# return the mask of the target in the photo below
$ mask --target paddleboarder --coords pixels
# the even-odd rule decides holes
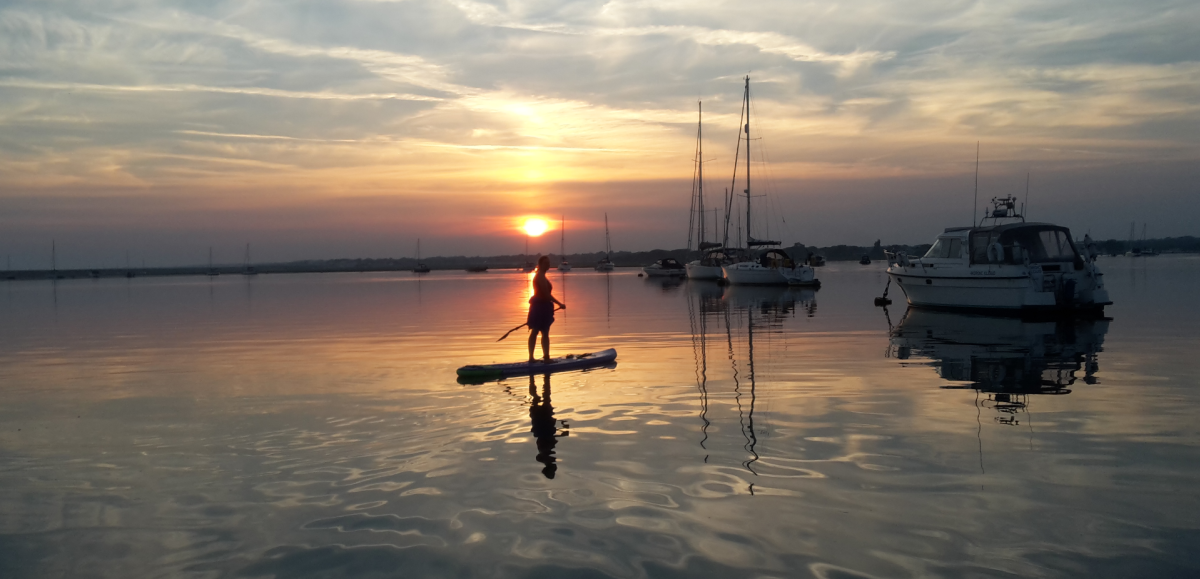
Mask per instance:
[[[535,363],[534,352],[538,334],[542,336],[541,342],[543,357],[543,362],[551,362],[549,351],[550,345],[549,329],[554,320],[555,306],[564,310],[566,306],[552,295],[552,283],[545,277],[550,265],[550,258],[544,255],[538,259],[536,273],[532,281],[534,294],[529,301],[530,306],[528,314],[527,325],[530,331],[528,342],[529,358],[529,363]]]

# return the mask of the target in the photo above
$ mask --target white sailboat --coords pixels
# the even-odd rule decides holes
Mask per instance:
[[[605,212],[605,226],[606,248],[606,253],[605,257],[598,261],[594,268],[597,271],[608,272],[613,271],[615,265],[611,259],[611,245],[607,215]]]
[[[565,215],[564,215],[561,222],[560,231],[561,235],[560,240],[560,253],[561,261],[557,269],[562,272],[567,272],[571,271],[572,267],[565,257]]]
[[[700,258],[687,263],[685,267],[687,278],[698,280],[718,280],[724,277],[722,268],[724,257],[721,243],[706,241],[706,211],[704,207],[703,174],[702,119],[702,104],[698,102],[698,121],[696,155],[693,192],[693,211],[691,219],[688,246],[690,252],[693,239],[692,234],[695,233],[696,248],[700,253]]]
[[[742,115],[746,144],[746,187],[744,191],[746,199],[746,250],[750,259],[723,266],[723,273],[731,284],[750,285],[793,285],[818,286],[819,282],[816,278],[813,268],[801,263],[797,263],[783,249],[776,247],[782,244],[778,241],[756,239],[752,236],[751,223],[750,150],[750,105],[749,76],[745,80],[745,86]],[[737,159],[735,155],[734,181],[736,182]],[[763,250],[756,258],[753,253],[757,249]]]

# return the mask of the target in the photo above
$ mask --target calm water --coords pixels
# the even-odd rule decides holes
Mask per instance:
[[[1061,577],[1194,576],[1200,572],[1200,316],[1200,257],[1165,257],[1103,261],[1114,304],[1108,321],[1062,325],[954,315],[871,307],[885,283],[881,265],[836,264],[818,270],[825,287],[816,293],[641,280],[632,272],[551,274],[556,293],[569,304],[553,328],[557,353],[618,348],[616,368],[471,385],[458,384],[453,369],[466,363],[517,360],[526,355],[521,334],[496,344],[502,332],[524,321],[528,281],[515,273],[349,274],[4,283],[0,288],[0,578],[55,577]]]

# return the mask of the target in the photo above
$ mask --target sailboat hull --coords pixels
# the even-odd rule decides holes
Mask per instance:
[[[724,274],[731,284],[740,285],[782,285],[815,286],[820,285],[812,268],[803,265],[792,268],[774,267],[766,267],[757,262],[743,262],[722,267]]]
[[[686,264],[686,274],[689,279],[702,280],[718,280],[724,278],[724,273],[722,267],[718,266],[709,266],[701,265],[698,261]]]

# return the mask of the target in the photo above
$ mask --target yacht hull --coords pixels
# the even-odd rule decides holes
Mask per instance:
[[[686,265],[686,274],[689,279],[702,280],[718,280],[724,277],[723,269],[719,266],[707,266],[694,262]]]
[[[978,268],[962,271],[937,271],[932,268],[923,268],[919,266],[908,267],[892,266],[887,272],[904,293],[909,305],[928,308],[1020,312],[1047,311],[1099,311],[1111,303],[1106,290],[1094,283],[1092,277],[1085,272],[1050,274],[1031,272],[1022,267]]]

